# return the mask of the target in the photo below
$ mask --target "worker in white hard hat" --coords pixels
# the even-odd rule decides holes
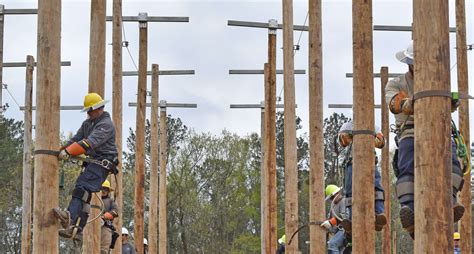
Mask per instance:
[[[408,71],[405,73],[389,81],[386,86],[386,101],[390,111],[394,114],[395,120],[395,131],[396,136],[395,140],[398,148],[395,153],[392,164],[397,178],[396,189],[399,201],[401,205],[400,214],[401,223],[404,229],[414,238],[414,214],[415,210],[414,195],[414,183],[415,181],[414,162],[414,89],[413,85],[414,77],[415,58],[412,42],[406,49],[402,50],[395,55],[398,61],[408,65]],[[456,195],[462,188],[463,182],[461,166],[456,154],[456,145],[453,140],[452,145],[452,184],[453,208],[454,222],[458,222],[464,213],[464,207],[456,201]],[[459,104],[457,99],[452,98],[451,102],[451,112],[455,111]],[[424,96],[433,96],[430,91],[426,91]],[[446,122],[452,119],[439,119]]]
[[[146,238],[145,237],[143,242],[144,246],[144,254],[148,254],[148,242]]]
[[[81,233],[86,225],[89,216],[92,193],[100,191],[102,184],[110,173],[118,173],[116,167],[118,163],[117,154],[117,149],[115,141],[115,127],[112,121],[109,113],[104,111],[104,106],[107,102],[97,93],[90,93],[85,96],[83,112],[87,112],[88,117],[83,123],[75,135],[64,146],[60,148],[58,158],[65,160],[83,155],[88,156],[82,159],[84,168],[76,181],[68,208],[65,210],[58,208],[53,209],[54,214],[60,221],[63,228],[59,232],[60,236],[67,238],[75,238],[76,235]]]
[[[129,241],[129,231],[124,227],[122,227],[122,254],[136,254],[135,248]]]

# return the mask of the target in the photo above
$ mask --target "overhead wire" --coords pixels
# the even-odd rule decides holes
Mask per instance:
[[[8,88],[8,87],[5,83],[3,86],[4,88],[13,100],[14,102],[18,107],[19,109],[20,107],[20,106],[16,99],[13,95]]]
[[[130,58],[137,71],[138,71],[138,67],[130,51],[129,47],[129,43],[126,38],[125,28],[124,27],[123,23],[122,21],[123,38],[122,47],[124,47],[126,48]]]
[[[298,49],[299,51],[300,46],[300,42],[302,37],[302,35],[304,31],[302,30],[300,33],[297,44],[295,46],[294,44],[293,55],[295,54]],[[283,85],[280,91],[278,96],[277,97],[277,101],[280,102],[281,100],[281,96],[284,89],[284,85]],[[305,26],[307,22],[309,15],[309,11],[308,11],[306,16],[304,22],[303,26]]]

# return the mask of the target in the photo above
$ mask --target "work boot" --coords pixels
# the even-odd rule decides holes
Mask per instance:
[[[340,224],[341,224],[346,233],[350,234],[352,229],[352,224],[351,220],[347,219],[343,219]]]
[[[375,230],[377,231],[381,231],[386,223],[387,225],[387,220],[385,215],[383,214],[379,214],[375,215]]]
[[[402,206],[402,207],[400,210],[400,219],[402,226],[410,235],[414,240],[414,225],[415,221],[414,216],[414,211],[410,208],[407,206]]]
[[[71,225],[72,226],[69,226],[65,229],[60,229],[58,232],[61,237],[71,239],[77,241],[82,241],[82,232],[78,232],[79,228],[76,227]]]
[[[60,209],[61,208],[53,208],[53,212],[54,214],[60,221],[61,226],[65,229],[67,229],[71,224],[70,214],[69,211]]]
[[[453,205],[453,215],[454,223],[458,222],[462,217],[465,211],[465,209],[463,205],[457,202]]]

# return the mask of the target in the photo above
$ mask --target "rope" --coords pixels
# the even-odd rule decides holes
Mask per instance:
[[[100,206],[91,206],[91,208],[100,208],[101,212],[95,217],[92,219],[87,221],[87,224],[91,223],[98,219],[99,218],[104,214],[105,210],[105,206],[103,202],[101,197],[99,196],[98,192],[96,192],[94,193],[99,200],[100,202]]]

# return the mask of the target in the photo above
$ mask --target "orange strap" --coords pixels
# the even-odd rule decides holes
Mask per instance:
[[[85,148],[78,143],[76,142],[74,142],[65,149],[68,154],[72,156],[77,156],[85,153],[86,152]]]
[[[333,217],[329,219],[330,224],[333,226],[337,224],[337,219],[334,217]]]
[[[103,216],[106,220],[112,220],[114,218],[113,214],[109,212],[105,212]]]

